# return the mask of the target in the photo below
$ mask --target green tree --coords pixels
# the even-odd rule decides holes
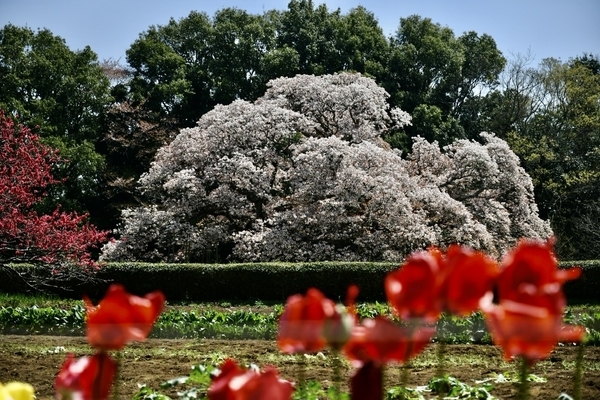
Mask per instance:
[[[90,211],[93,223],[98,223],[96,216],[98,195],[104,167],[104,159],[94,148],[100,137],[101,117],[111,101],[108,79],[104,75],[95,53],[88,47],[78,51],[71,51],[63,39],[44,29],[35,32],[28,27],[19,27],[9,24],[0,29],[0,107],[17,118],[18,122],[36,130],[43,143],[59,150],[62,158],[70,162],[57,164],[53,176],[64,181],[53,189],[42,207],[51,211],[58,203],[67,211]]]
[[[340,9],[330,11],[324,3],[315,8],[312,0],[291,0],[288,5],[288,9],[281,12],[271,11],[276,33],[276,47],[266,54],[264,58],[266,77],[272,79],[283,76],[291,77],[297,74],[313,74],[317,75],[347,71],[353,71],[374,76],[380,76],[384,70],[389,49],[389,44],[373,14],[361,6],[352,9],[346,14],[341,14]]]
[[[126,52],[126,59],[132,70],[132,78],[129,84],[129,97],[134,104],[144,102],[147,108],[155,113],[157,118],[169,115],[177,115],[184,125],[192,126],[197,115],[210,109],[210,88],[206,65],[210,56],[210,40],[212,33],[212,26],[207,14],[192,12],[188,17],[177,22],[172,18],[166,26],[152,26],[137,39]],[[190,108],[194,102],[197,111],[193,112]]]
[[[491,36],[468,32],[457,38],[451,29],[432,22],[431,19],[415,15],[400,19],[400,24],[396,35],[392,40],[387,69],[381,82],[391,95],[392,106],[398,106],[412,114],[416,113],[417,118],[407,130],[409,136],[425,135],[427,132],[442,144],[447,144],[457,138],[477,139],[481,126],[476,123],[482,112],[486,110],[486,103],[482,100],[490,90],[498,84],[498,77],[505,64],[505,60]],[[411,143],[405,143],[405,147],[409,147]]]
[[[508,136],[510,142],[534,181],[541,214],[550,218],[558,239],[557,250],[562,258],[592,258],[600,256],[598,239],[585,233],[600,228],[597,222],[600,209],[600,124],[600,76],[591,68],[576,59],[566,63],[555,59],[544,59],[536,71],[537,88],[534,93],[540,100],[539,107],[530,119],[518,125],[516,130]],[[530,105],[537,101],[532,99]]]
[[[384,35],[382,30],[374,14],[363,7],[359,6],[350,10],[347,14],[341,16],[341,23],[336,34],[337,42],[336,46],[342,62],[342,70],[347,71],[354,71],[373,76],[378,79],[383,75],[389,54],[390,49],[389,42]]]
[[[214,32],[212,42],[210,73],[214,92],[213,97],[215,102],[221,104],[227,104],[237,99],[255,100],[266,90],[266,83],[271,77],[265,75],[263,68],[265,64],[261,62],[266,54],[275,47],[275,22],[269,13],[262,16],[249,14],[245,11],[231,8],[227,8],[217,12],[213,19]]]
[[[134,104],[142,102],[160,118],[167,117],[174,118],[182,128],[193,126],[199,118],[217,104],[227,104],[237,99],[254,99],[265,90],[267,80],[262,72],[263,65],[262,58],[273,48],[275,31],[271,12],[261,16],[249,14],[245,11],[232,8],[227,8],[217,12],[212,19],[206,14],[193,11],[188,16],[177,21],[173,18],[165,26],[152,26],[137,39],[126,52],[127,60],[133,71],[128,97]]]
[[[288,9],[281,14],[280,23],[277,29],[277,47],[293,49],[298,55],[298,69],[295,73],[319,75],[341,71],[343,67],[343,60],[338,56],[336,38],[342,24],[340,9],[330,13],[325,3],[315,8],[312,0],[291,0],[288,5]]]

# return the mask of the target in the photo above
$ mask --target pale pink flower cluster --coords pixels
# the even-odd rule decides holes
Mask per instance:
[[[545,238],[551,234],[549,224],[538,217],[531,180],[505,142],[490,134],[482,133],[485,144],[462,140],[443,149],[422,139],[415,140],[412,152],[405,158],[384,144],[381,134],[410,124],[410,115],[398,109],[389,109],[386,92],[372,80],[359,74],[344,73],[317,77],[305,75],[273,80],[264,96],[255,102],[238,101],[226,106],[218,106],[203,116],[196,127],[182,130],[172,143],[159,150],[151,168],[139,181],[140,189],[151,205],[123,212],[122,239],[109,244],[103,249],[102,260],[157,260],[176,261],[197,260],[222,248],[230,249],[230,259],[241,261],[383,260],[398,261],[416,249],[459,243],[500,255],[516,243],[520,237]]]

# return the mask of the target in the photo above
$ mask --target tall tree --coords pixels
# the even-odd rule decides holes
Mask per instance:
[[[390,50],[389,43],[382,30],[374,14],[363,7],[359,6],[350,10],[347,14],[341,16],[341,23],[336,34],[336,46],[339,56],[342,60],[341,71],[353,71],[373,76],[377,79],[381,78],[386,65]]]
[[[126,52],[127,61],[133,71],[130,87],[129,98],[135,103],[144,102],[149,109],[156,114],[157,119],[168,115],[177,116],[183,125],[191,126],[199,113],[207,112],[212,106],[209,93],[210,89],[206,65],[210,56],[209,48],[212,31],[212,26],[207,14],[192,12],[189,16],[178,22],[172,18],[166,26],[152,26],[137,39]],[[196,110],[189,108],[194,101]]]
[[[267,52],[275,47],[275,22],[266,14],[262,16],[249,14],[238,9],[227,8],[217,12],[213,18],[214,35],[212,41],[212,62],[210,66],[212,82],[214,89],[214,101],[219,104],[227,104],[238,99],[254,100],[260,96],[266,88],[266,84],[269,79],[264,73],[262,60]]]
[[[457,38],[451,29],[435,23],[430,19],[414,15],[406,18],[401,18],[399,28],[391,43],[391,50],[386,73],[381,82],[391,95],[391,103],[413,114],[413,126],[407,129],[409,136],[420,136],[446,144],[457,138],[477,139],[479,132],[473,123],[484,110],[481,97],[497,84],[498,76],[505,64],[505,59],[497,48],[494,40],[488,35],[479,35],[475,32],[468,32]],[[410,147],[410,143],[404,142],[404,148]]]
[[[518,164],[518,159],[504,141],[489,134],[482,138],[485,144],[464,140],[456,142],[442,151],[436,142],[416,141],[411,157],[404,159],[381,140],[383,132],[409,124],[410,116],[402,110],[388,107],[386,92],[373,80],[356,73],[341,73],[333,75],[301,75],[271,81],[265,94],[254,103],[240,100],[216,107],[202,117],[196,127],[182,130],[170,144],[160,149],[150,170],[139,180],[147,205],[123,210],[122,240],[109,243],[102,251],[105,260],[127,260],[132,259],[190,261],[204,260],[208,252],[220,254],[221,259],[249,261],[367,260],[400,260],[415,249],[458,242],[501,255],[522,236],[544,238],[550,233],[548,224],[539,219],[533,197],[531,180]]]
[[[47,29],[34,31],[9,24],[0,30],[0,108],[17,118],[19,122],[32,128],[38,126],[42,142],[60,150],[61,156],[71,162],[55,166],[54,174],[57,179],[65,181],[52,189],[46,200],[46,209],[50,210],[60,203],[67,210],[90,211],[93,217],[97,206],[98,185],[101,180],[104,163],[103,157],[96,152],[95,145],[100,136],[101,116],[110,103],[109,82],[105,76],[94,52],[88,47],[75,52],[70,50],[63,39],[54,35]]]
[[[151,27],[138,38],[127,51],[127,60],[134,71],[130,86],[130,99],[139,102],[144,101],[147,107],[160,118],[167,116],[176,120],[183,127],[193,126],[200,117],[219,103],[227,104],[236,99],[254,99],[264,91],[266,81],[262,75],[262,58],[273,46],[275,31],[270,17],[253,15],[239,9],[227,8],[217,12],[212,19],[206,14],[193,11],[185,18],[179,20],[171,19],[167,25]]]
[[[279,48],[286,47],[294,50],[298,55],[298,69],[297,73],[318,75],[336,72],[342,70],[343,61],[338,57],[336,46],[336,33],[341,25],[341,13],[339,9],[331,13],[324,3],[315,8],[312,0],[291,0],[288,4],[288,9],[282,13],[280,26],[278,27],[277,44]]]
[[[322,74],[350,70],[378,76],[384,68],[389,46],[374,16],[360,6],[343,16],[339,10],[330,11],[325,4],[314,7],[312,0],[292,0],[285,11],[271,10],[257,16],[235,8],[226,8],[218,11],[211,17],[203,13],[193,12],[178,21],[171,19],[167,25],[151,27],[138,38],[127,51],[127,60],[134,72],[127,97],[132,102],[143,102],[159,118],[167,116],[173,118],[183,127],[192,127],[199,118],[217,104],[227,104],[238,99],[253,101],[264,92],[268,81],[281,76],[293,76],[299,73]]]
[[[594,218],[598,216],[599,203],[600,172],[600,77],[591,66],[576,59],[566,63],[555,59],[544,59],[533,73],[535,88],[527,98],[531,107],[535,107],[535,112],[529,115],[527,119],[518,123],[508,139],[536,183],[536,196],[540,204],[541,213],[551,219],[555,231],[558,237],[557,250],[562,258],[591,258],[599,256],[597,240],[584,232],[592,230]]]

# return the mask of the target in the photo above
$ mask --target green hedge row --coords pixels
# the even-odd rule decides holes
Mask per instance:
[[[263,263],[241,264],[160,264],[138,263],[108,263],[97,273],[95,282],[60,281],[52,282],[49,274],[45,280],[49,280],[48,291],[64,297],[80,298],[85,293],[93,299],[101,298],[111,282],[122,283],[129,292],[141,295],[154,290],[161,290],[170,301],[204,301],[245,300],[284,301],[290,294],[305,293],[308,288],[317,287],[329,297],[336,300],[344,300],[347,287],[356,283],[360,289],[359,301],[384,300],[383,280],[387,273],[399,267],[394,263],[315,262],[311,263]],[[561,263],[561,268],[579,264],[584,270],[581,279],[565,284],[565,291],[569,299],[599,301],[600,260],[590,261]],[[13,272],[0,268],[0,292],[25,292],[31,289]],[[13,266],[15,271],[44,280],[44,270],[27,266]]]

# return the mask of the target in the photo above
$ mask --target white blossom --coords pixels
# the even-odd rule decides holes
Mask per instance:
[[[219,106],[202,117],[196,127],[182,130],[172,143],[160,149],[150,169],[139,181],[140,189],[152,205],[123,212],[121,239],[104,247],[102,260],[198,261],[217,251],[236,261],[389,260],[400,261],[412,251],[434,245],[443,247],[457,242],[501,256],[521,236],[544,238],[551,234],[548,223],[538,218],[531,181],[506,143],[490,134],[482,134],[485,144],[462,140],[444,148],[417,137],[410,155],[403,159],[400,153],[381,145],[381,134],[410,123],[410,116],[399,109],[389,110],[386,92],[369,79],[358,74],[345,73],[318,77],[305,75],[271,81],[265,95],[254,103],[238,101],[226,106]]]

